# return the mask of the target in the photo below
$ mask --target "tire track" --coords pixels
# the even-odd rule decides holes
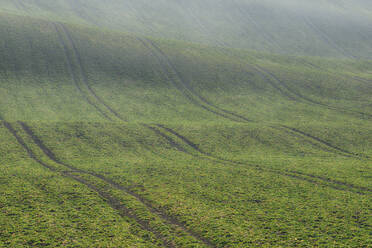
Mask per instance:
[[[195,95],[203,102],[217,109],[219,109],[218,107],[212,104],[204,98],[200,96],[193,91],[188,83],[182,77],[171,62],[168,57],[164,54],[162,50],[155,45],[152,41],[148,40],[144,40],[140,38],[137,38],[144,46],[150,50],[153,55],[157,58],[162,68],[163,72],[169,80],[171,80],[174,86],[188,99],[193,103],[202,108],[208,111],[225,118],[233,121],[242,122],[252,122],[252,120],[242,116],[234,113],[230,111],[223,111],[226,113],[238,118],[238,120],[227,115],[223,113],[218,112],[200,103],[195,99]],[[277,89],[292,99],[295,99],[292,97],[277,86],[268,78],[269,76],[277,81],[288,91],[295,95],[297,94],[291,90],[287,85],[276,77],[276,76],[264,69],[259,67],[257,70],[260,74],[262,76],[266,79]],[[182,85],[180,85],[170,78],[168,71],[166,67],[161,61],[162,61],[161,57],[165,58],[164,59],[168,67],[172,69]],[[329,146],[329,143],[322,140],[314,136],[307,134],[306,137],[314,140],[321,143],[334,149],[334,146]],[[82,65],[80,56],[70,35],[69,39],[74,48],[75,52],[79,59],[79,64]],[[115,111],[107,104],[100,101],[102,103],[111,111],[109,112]],[[295,128],[290,130],[299,134],[304,135],[304,132],[298,132]],[[314,104],[320,104],[311,100],[305,97],[305,100],[308,100]],[[161,56],[159,56],[152,51],[156,49]],[[124,121],[117,112],[115,116]],[[169,139],[165,134],[159,134],[164,138]],[[150,127],[152,131],[159,135],[158,131],[157,131]],[[95,96],[97,96],[93,90],[89,87],[92,91]],[[183,149],[179,147],[175,147],[179,150]],[[301,95],[296,95],[299,97],[304,97]],[[89,86],[86,80],[85,84]],[[347,152],[348,154],[352,154],[351,152]],[[324,149],[318,146],[320,149]],[[149,126],[144,125],[148,128]],[[341,149],[335,149],[338,150],[343,150]],[[79,68],[82,70],[82,67]]]
[[[125,217],[129,218],[133,220],[139,225],[141,229],[145,230],[155,235],[155,236],[165,247],[174,248],[176,247],[171,242],[164,240],[161,233],[158,232],[151,228],[147,222],[140,219],[137,215],[133,214],[131,210],[124,206],[119,200],[112,196],[108,193],[101,190],[99,188],[92,184],[88,181],[82,178],[71,173],[65,173],[66,177],[68,177],[73,179],[78,182],[79,182],[98,194],[100,197],[104,199],[106,203],[119,212],[120,215],[125,218]]]
[[[341,151],[334,151],[336,150],[332,148],[327,146],[321,146],[320,148],[320,143],[312,139],[290,129],[280,126],[269,126],[272,128],[278,131],[283,131],[287,134],[292,136],[293,137],[299,138],[316,148],[326,152],[332,153],[346,157],[354,157],[354,156],[340,152]]]
[[[209,247],[214,247],[213,243],[209,240],[203,237],[199,234],[191,230],[185,225],[179,221],[175,218],[156,208],[152,205],[150,201],[146,199],[129,188],[117,183],[103,175],[79,169],[64,162],[60,161],[52,151],[37,137],[29,126],[25,122],[17,121],[21,126],[25,132],[43,152],[46,156],[54,162],[61,165],[66,167],[75,172],[89,175],[99,179],[105,182],[115,188],[133,197],[138,201],[142,203],[148,210],[150,212],[156,215],[166,223],[169,225],[173,225],[178,227],[190,236]],[[173,143],[175,146],[176,144],[174,141]],[[153,130],[150,126],[148,127]],[[158,131],[157,133],[160,135]],[[168,139],[171,140],[171,138]]]
[[[352,184],[345,182],[340,181],[329,178],[293,170],[282,171],[273,169],[263,168],[262,166],[249,164],[243,162],[225,159],[211,154],[204,151],[197,145],[193,142],[188,139],[184,136],[178,133],[172,129],[161,124],[157,124],[158,127],[163,129],[176,136],[180,139],[195,151],[208,157],[201,157],[191,153],[188,153],[199,158],[207,158],[209,157],[213,159],[212,161],[224,164],[229,163],[233,165],[244,165],[252,167],[260,171],[267,172],[289,177],[305,181],[315,184],[319,184],[319,182],[311,179],[317,179],[323,182],[325,186],[333,188],[339,190],[346,190],[338,186],[343,186],[347,188],[346,192],[347,191],[360,194],[365,194],[365,192],[372,192],[372,189],[365,187]],[[310,179],[303,177],[305,176],[310,177]],[[336,185],[329,185],[330,182]]]
[[[213,104],[209,101],[194,91],[188,82],[181,75],[178,71],[165,53],[156,45],[150,40],[142,38],[137,38],[151,53],[158,61],[161,67],[164,74],[172,83],[189,101],[198,106],[216,115],[218,115],[230,120],[240,122],[252,122],[252,120],[228,110],[223,109]],[[170,77],[167,67],[171,70],[176,78],[180,83],[178,83]]]
[[[268,82],[271,86],[277,90],[284,96],[291,100],[296,101],[298,100],[287,92],[282,89],[275,83],[272,81],[278,81],[273,78],[271,74],[268,73],[268,71],[257,65],[249,65],[252,69],[256,71],[261,77],[262,78]]]
[[[152,131],[157,135],[164,138],[166,140],[167,140],[170,145],[180,151],[186,153],[190,153],[187,151],[181,146],[170,137],[154,127],[151,126],[146,124],[141,124],[145,127]]]
[[[170,145],[174,147],[178,150],[190,154],[184,148],[174,141],[171,137],[148,125],[144,124],[142,125],[153,131],[158,135],[166,139]],[[161,125],[156,125],[162,128],[166,131],[175,135],[182,140],[188,145],[194,149],[202,154],[207,156],[211,156],[211,154],[202,151],[193,143],[174,131]],[[172,68],[178,77],[181,82],[186,82],[182,78],[178,72],[170,62],[168,58],[167,59],[169,64]],[[222,159],[223,158],[214,157],[214,159],[217,159],[224,163],[228,162],[238,164],[243,164],[238,162]],[[309,138],[315,138],[315,140],[320,142],[326,145],[330,144],[326,142],[321,142],[320,139],[310,135],[305,135]],[[309,181],[309,180],[297,176],[286,174],[280,173],[283,175],[294,177],[298,179]],[[246,121],[251,121],[244,117],[240,116],[228,111],[228,113],[243,119]],[[223,117],[227,118],[231,120],[231,118],[225,115],[221,115],[221,113],[218,113],[212,110],[212,113],[214,113]],[[187,95],[188,99],[195,103],[196,101],[189,95]],[[214,106],[209,102],[205,99],[199,96],[205,102],[210,105]],[[284,93],[280,88],[272,84],[275,88]],[[211,110],[204,106],[200,106],[207,110],[211,112]],[[319,179],[321,178],[316,176],[312,175],[310,177]],[[184,93],[184,92],[178,85],[174,84],[180,90]],[[158,48],[161,54],[166,57],[166,55]],[[167,75],[167,72],[165,68],[163,68],[163,72]],[[145,43],[142,39],[141,41],[144,45],[149,48]],[[342,182],[337,183],[341,185],[347,185]],[[271,75],[266,70],[262,70],[267,74]],[[295,129],[290,129],[294,132],[298,132]],[[150,44],[154,45],[150,40]],[[264,76],[264,74],[260,72],[261,75]],[[335,149],[341,151],[343,149]],[[355,155],[349,152],[346,152],[350,154]],[[314,180],[309,182],[314,183]],[[273,77],[279,81],[275,76]],[[331,146],[332,149],[336,147]],[[290,91],[286,86],[285,88]],[[303,174],[302,172],[297,174]],[[190,90],[187,86],[186,88]],[[292,173],[295,171],[291,171]],[[268,79],[267,77],[264,78]],[[303,132],[300,133],[303,134]]]
[[[327,107],[329,109],[334,110],[348,114],[355,114],[359,115],[366,116],[369,118],[372,118],[372,114],[358,111],[350,109],[336,107],[312,100],[311,99],[311,103]],[[344,75],[346,74],[342,75],[343,78],[347,78],[349,80],[353,80],[367,85],[368,88],[371,88],[372,86],[370,83],[372,82],[367,79],[358,76],[348,75]],[[321,67],[310,62],[305,62],[305,64],[312,68],[323,71],[334,76],[341,77],[338,74],[327,69],[321,68]]]
[[[162,242],[165,246],[170,248],[174,248],[174,246],[164,242],[162,237],[156,232],[149,227],[142,221],[137,221],[138,217],[137,217],[132,214],[130,214],[130,210],[121,204],[120,201],[109,194],[99,189],[84,179],[78,177],[71,174],[73,172],[82,172],[81,170],[58,172],[54,167],[49,165],[38,159],[31,149],[25,142],[17,133],[17,132],[9,122],[3,121],[4,125],[12,135],[16,138],[17,142],[21,145],[21,147],[25,149],[29,157],[35,161],[43,167],[53,172],[55,172],[66,178],[72,179],[84,185],[96,193],[103,198],[108,205],[119,212],[120,216],[129,218],[135,220],[139,224],[142,229],[152,233],[160,240],[162,240]],[[50,155],[49,151],[45,154],[48,156]],[[22,127],[26,126],[23,122]],[[35,140],[40,141],[39,138]]]
[[[307,133],[295,128],[283,125],[280,126],[286,129],[302,135],[313,140],[315,140],[322,144],[339,152],[347,154],[352,156],[361,157],[369,159],[370,157],[366,155],[362,154],[354,153],[344,149],[338,147],[328,142],[317,137]]]
[[[371,80],[359,76],[347,75],[343,74],[342,76],[343,78],[347,77],[349,79],[354,80],[359,82],[368,84],[369,87],[372,82]],[[338,74],[334,72],[329,70],[330,69],[326,69],[307,61],[301,61],[304,63],[308,65],[308,66],[318,70],[323,71],[330,74],[337,76],[339,76]]]
[[[141,43],[145,45],[148,49],[153,50],[145,43],[150,43],[154,49],[156,49],[163,57],[167,62],[168,66],[172,69],[180,81],[185,87],[187,89],[192,93],[198,95],[192,90],[189,89],[191,88],[188,84],[181,76],[170,61],[168,57],[152,42],[147,40],[146,42],[140,39]],[[350,155],[357,156],[364,156],[362,155],[353,153],[337,147],[331,144],[316,137],[293,128],[287,127],[283,127],[294,132],[300,134],[316,141],[328,147]],[[171,138],[165,134],[160,132],[152,127],[148,125],[143,125],[153,131],[158,135],[166,139],[171,145],[175,147],[179,150],[185,152],[185,149],[180,146],[175,142]],[[165,127],[165,131],[166,131],[175,135],[183,140],[187,144],[195,149],[196,148],[195,144],[190,143],[189,141],[177,133],[166,128]],[[265,70],[264,69],[262,74],[265,73],[272,77],[280,83],[281,81],[274,75],[270,73]],[[236,114],[229,111],[227,112],[246,121],[251,121],[246,118]],[[293,93],[291,89],[282,82],[282,86],[288,90],[289,92]],[[192,95],[187,94],[188,99],[194,102],[196,102]],[[209,102],[205,99],[199,96],[201,100],[204,100],[204,102],[213,106],[215,106]],[[174,85],[180,90],[185,93],[178,85],[178,84],[173,81]],[[163,72],[168,75],[166,68],[162,64]],[[231,120],[230,116],[222,115],[222,116]],[[216,114],[221,115],[221,113],[218,113],[212,110]],[[279,87],[274,87],[276,88],[283,92]],[[160,63],[161,58],[157,57]],[[211,154],[202,153],[208,156]],[[206,109],[206,107],[202,105],[203,108]],[[308,100],[312,101],[311,99]]]
[[[152,54],[156,57],[160,64],[164,73],[168,79],[172,81],[173,85],[188,99],[193,103],[202,108],[208,111],[225,118],[233,121],[240,122],[253,122],[253,121],[243,116],[237,114],[230,111],[224,110],[214,105],[204,98],[193,91],[188,83],[182,77],[171,62],[167,55],[151,41],[146,39],[137,38],[145,47],[149,49]],[[96,94],[91,88],[87,82],[87,78],[82,67],[81,58],[73,41],[66,28],[61,24],[66,34],[69,38],[70,42],[77,57],[80,65],[80,70],[82,74],[85,79],[85,85],[89,88],[91,93],[95,96],[97,100],[101,103],[111,112],[122,121],[126,121],[107,104],[100,100]],[[265,80],[270,76],[279,82],[284,88],[293,93],[291,89],[274,75],[264,69],[259,67],[257,70],[259,71],[261,76],[264,76]],[[166,67],[162,62],[162,56],[163,58],[170,69],[172,69],[178,79],[182,83],[180,85],[170,78],[168,71]],[[269,79],[268,81],[277,89],[281,92],[293,99],[293,98],[278,87]],[[208,105],[200,104],[195,98],[195,96]],[[221,113],[216,111],[210,108],[210,105],[216,109],[225,112]],[[161,55],[159,56],[152,52],[155,50]],[[308,138],[312,138],[312,135],[307,135]],[[320,138],[314,139],[319,142]],[[309,100],[314,103],[318,104],[310,99]],[[151,130],[156,132],[154,129],[150,128]],[[327,142],[322,142],[323,144],[327,144]],[[66,43],[64,46],[67,49]],[[296,132],[295,129],[291,131]],[[160,135],[163,137],[165,135]],[[268,76],[263,75],[267,74]],[[226,115],[228,114],[232,116]]]
[[[56,172],[56,169],[53,167],[45,163],[38,159],[32,151],[26,144],[22,138],[17,134],[17,132],[10,123],[4,120],[2,122],[9,132],[14,136],[17,141],[21,146],[21,147],[25,149],[29,157],[34,160],[41,165],[46,168],[54,172]]]
[[[68,47],[63,37],[61,32],[58,27],[57,24],[53,23],[53,25],[58,35],[59,41],[60,43],[63,47],[67,62],[68,67],[68,71],[71,76],[76,88],[77,88],[79,92],[82,96],[86,102],[96,109],[104,118],[110,121],[112,121],[112,120],[104,111],[100,109],[96,103],[95,103],[85,94],[80,86],[78,78],[73,69],[73,65],[72,61],[73,61],[72,57],[70,56]]]
[[[314,184],[319,185],[320,182],[312,179],[317,179],[323,181],[323,183],[332,183],[337,185],[321,184],[323,185],[337,190],[346,191],[363,195],[367,192],[372,192],[372,189],[328,178],[299,171],[293,170],[282,171],[273,169],[264,168],[258,165],[248,164],[243,162],[224,159],[206,152],[201,149],[194,143],[175,131],[163,125],[158,124],[157,126],[169,131],[181,139],[194,150],[208,157],[202,157],[192,153],[188,152],[183,148],[178,144],[173,139],[171,144],[175,144],[175,147],[181,151],[198,158],[205,159],[225,165],[227,163],[231,165],[243,165],[251,167],[259,171],[271,173],[292,178]],[[18,122],[26,132],[46,155],[53,161],[70,169],[70,172],[74,172],[91,175],[109,184],[115,188],[131,195],[148,207],[151,212],[159,216],[160,214],[170,224],[176,225],[182,228],[184,231],[201,240],[208,246],[213,247],[212,243],[208,240],[195,233],[190,233],[183,224],[174,218],[165,214],[154,208],[152,206],[150,202],[128,188],[116,183],[102,175],[78,169],[62,162],[46,147],[38,137],[34,135],[31,129],[24,122]],[[339,187],[339,186],[343,186],[347,189]],[[304,177],[305,176],[310,177],[311,179]],[[48,167],[53,170],[55,170],[54,168]]]
[[[84,85],[87,89],[90,95],[92,95],[95,100],[102,105],[112,114],[117,118],[122,121],[126,121],[121,115],[112,108],[100,97],[97,94],[92,88],[89,83],[87,75],[82,62],[81,56],[72,37],[70,33],[64,24],[59,23],[60,28],[61,27],[62,31],[66,36],[72,48],[73,54],[74,54],[77,61],[78,69],[82,77],[82,81]],[[62,38],[62,42],[64,43],[65,50],[67,49],[68,52],[68,47],[65,43],[63,39]],[[112,117],[108,119],[112,120]]]
[[[372,118],[372,114],[370,114],[358,111],[347,109],[336,107],[319,102],[305,96],[300,93],[297,92],[292,89],[284,82],[275,75],[267,70],[261,67],[257,66],[259,69],[268,75],[276,81],[280,85],[293,95],[295,96],[290,99],[295,99],[296,97],[305,101],[306,102],[324,107],[325,107],[330,110],[334,110],[340,112],[348,114],[356,114],[359,116],[361,115],[367,117]]]
[[[166,61],[167,65],[172,69],[183,86],[190,91],[193,95],[186,95],[188,98],[199,106],[204,108],[211,112],[221,116],[230,119],[228,120],[236,121],[235,119],[225,115],[209,109],[195,101],[195,99],[191,96],[199,95],[193,91],[187,81],[183,79],[174,66],[170,61],[170,59],[163,53],[161,49],[156,46],[152,41],[148,40],[143,40],[140,38],[138,38],[140,42],[146,46],[151,51],[156,50]],[[277,89],[284,94],[292,99],[297,99],[281,89],[271,81],[268,77],[272,78],[276,81],[284,88],[293,95],[308,101],[309,102],[331,108],[324,104],[316,102],[300,94],[295,92],[291,89],[282,81],[273,74],[265,69],[258,66],[256,66],[256,71],[257,71],[266,79]],[[355,156],[356,154],[337,147],[319,138],[296,129],[285,126],[284,128],[301,135],[307,134],[305,136],[309,139],[327,146],[332,149],[335,149],[339,151],[342,151],[347,154]],[[229,111],[226,112],[227,113],[239,118],[238,122],[255,122],[251,120],[239,115]],[[161,62],[161,58],[153,53],[157,58],[162,67],[163,72],[167,75],[167,70]],[[211,104],[207,100],[200,96],[199,99],[210,106],[216,106]],[[182,88],[178,84],[173,81],[173,84],[182,92],[184,92]],[[323,150],[322,146],[317,145],[317,147]],[[363,113],[356,112],[359,114],[365,114]],[[216,109],[220,109],[217,106]]]

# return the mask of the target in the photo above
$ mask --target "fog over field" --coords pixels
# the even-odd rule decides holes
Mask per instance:
[[[357,248],[371,247],[372,210],[372,0],[37,0],[0,0],[0,247],[19,248],[39,247],[190,248],[334,247]]]
[[[31,0],[15,1],[3,0],[7,9],[29,15],[50,19],[57,18],[61,20],[72,22],[82,22],[111,29],[171,39],[181,39],[186,41],[199,42],[211,45],[250,49],[288,54],[360,58],[372,58],[372,45],[370,41],[372,37],[372,2],[360,0],[351,1],[343,0],[233,0],[229,1],[219,0],[158,0],[154,1],[142,0],[129,0],[123,1],[113,0],[101,1],[97,0],[79,1],[60,0],[56,1],[41,0],[35,1]]]

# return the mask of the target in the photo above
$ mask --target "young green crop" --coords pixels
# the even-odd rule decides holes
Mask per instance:
[[[70,25],[54,21],[10,15],[1,13],[0,21],[0,63],[0,246],[11,247],[246,247],[366,247],[370,244],[371,186],[372,128],[370,61],[359,61],[286,56],[232,49],[224,49],[176,41],[157,40],[79,25]]]

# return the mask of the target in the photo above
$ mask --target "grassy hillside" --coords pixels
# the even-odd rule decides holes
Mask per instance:
[[[0,14],[0,180],[0,246],[9,247],[245,247],[368,247],[370,242],[371,216],[372,100],[372,62],[365,60],[288,56],[167,40],[110,30],[111,26],[104,24],[105,29],[84,25],[78,17],[64,24],[66,1],[58,1],[54,4],[38,1],[3,2],[9,12]],[[38,18],[22,16],[31,6],[39,6]],[[97,0],[97,11],[105,10]],[[13,14],[9,14],[14,6],[18,6]],[[187,4],[178,0],[175,4]]]
[[[3,12],[23,14],[52,20],[67,21],[73,23],[87,24],[110,29],[163,38],[179,39],[212,45],[251,49],[279,53],[372,59],[371,47],[372,31],[372,5],[370,1],[360,0],[350,2],[345,0],[318,0],[314,1],[300,0],[295,1],[289,0],[235,0],[231,1],[213,0],[191,0],[187,1],[161,0],[156,1],[138,0],[119,1],[115,0],[101,1],[97,0],[81,1],[60,0],[51,2],[47,0],[2,0],[1,7]]]

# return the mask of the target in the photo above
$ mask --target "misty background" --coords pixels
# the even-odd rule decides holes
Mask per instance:
[[[175,39],[201,43],[216,46],[222,46],[288,54],[372,59],[372,2],[368,0],[355,0],[351,1],[341,0],[232,0],[158,0],[154,1],[144,0],[57,0],[53,1],[45,0],[2,0],[3,11],[24,14],[41,18],[88,24],[118,31],[169,39]]]

